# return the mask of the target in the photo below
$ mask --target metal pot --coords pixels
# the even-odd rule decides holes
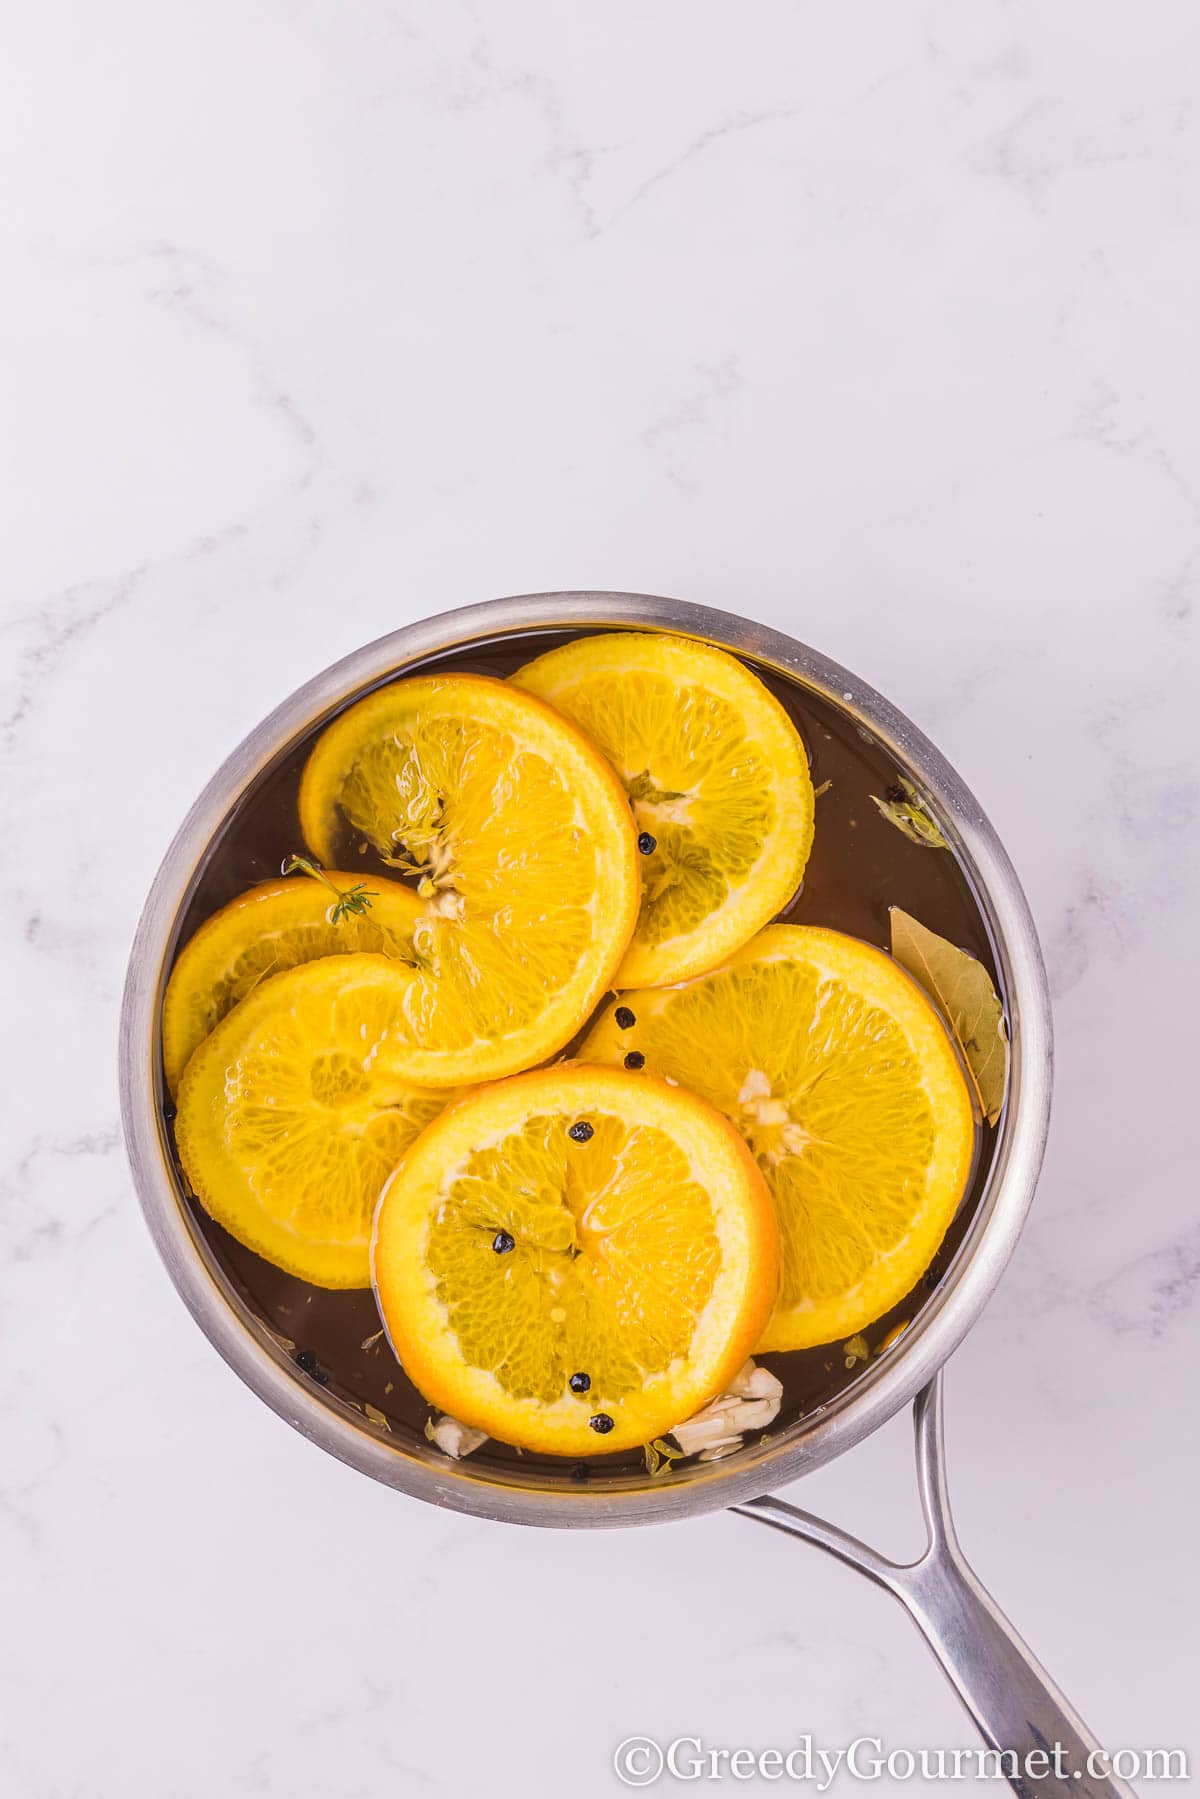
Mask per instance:
[[[188,813],[158,872],[137,930],[124,991],[119,1071],[125,1136],[138,1195],[156,1245],[185,1304],[225,1360],[271,1408],[319,1446],[373,1477],[427,1501],[505,1522],[578,1528],[646,1524],[728,1507],[815,1543],[869,1574],[907,1605],[991,1746],[1021,1759],[1009,1776],[1019,1791],[1080,1796],[1130,1793],[1124,1782],[1096,1773],[1096,1742],[1011,1629],[963,1560],[950,1521],[941,1446],[939,1370],[975,1320],[1008,1261],[1033,1197],[1045,1144],[1051,1087],[1051,1018],[1044,967],[1028,906],[1004,849],[972,794],[930,742],[889,702],[846,670],[792,639],[739,617],[660,597],[584,592],[523,596],[480,605],[412,624],[352,654],[302,687],[261,723],[226,761]],[[886,747],[930,798],[981,903],[1006,995],[1012,1043],[1010,1090],[987,1183],[954,1259],[899,1341],[826,1407],[721,1461],[678,1470],[667,1485],[638,1477],[596,1488],[572,1488],[525,1468],[506,1471],[449,1461],[421,1439],[379,1435],[352,1409],[314,1389],[235,1294],[197,1230],[183,1196],[161,1122],[160,1009],[179,924],[211,843],[242,795],[318,723],[364,691],[435,654],[545,633],[618,626],[654,628],[704,638],[824,696]],[[821,1520],[763,1495],[846,1451],[909,1402],[915,1402],[920,1484],[930,1536],[919,1562],[901,1568]],[[1036,1756],[1058,1744],[1062,1754],[1044,1776]]]

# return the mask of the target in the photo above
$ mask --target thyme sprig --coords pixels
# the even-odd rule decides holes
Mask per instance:
[[[335,896],[335,903],[330,907],[328,916],[331,923],[336,924],[351,916],[364,914],[370,907],[376,893],[361,882],[347,889],[339,888],[317,864],[302,856],[293,855],[284,862],[281,873],[286,876],[295,873],[302,873],[320,882]]]

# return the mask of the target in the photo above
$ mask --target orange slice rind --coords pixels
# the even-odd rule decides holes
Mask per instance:
[[[689,1093],[623,1072],[568,1064],[480,1088],[449,1108],[414,1142],[384,1192],[376,1219],[372,1261],[376,1297],[394,1350],[425,1398],[465,1424],[525,1449],[575,1456],[632,1448],[691,1416],[738,1374],[765,1322],[776,1292],[777,1244],[769,1193],[743,1142],[721,1116]]]
[[[820,927],[781,926],[766,929],[720,969],[673,989],[622,992],[603,1012],[580,1051],[589,1060],[618,1065],[632,1052],[649,1072],[678,1081],[719,1109],[741,1131],[775,1197],[781,1244],[780,1289],[774,1313],[758,1348],[783,1351],[838,1340],[859,1331],[902,1299],[930,1263],[954,1215],[970,1177],[977,1135],[972,1101],[955,1048],[925,995],[888,955],[855,939]]]
[[[174,1096],[190,1056],[224,1017],[262,981],[295,966],[326,955],[364,952],[410,958],[413,928],[424,913],[418,897],[400,883],[380,878],[369,881],[370,905],[365,911],[332,921],[335,896],[318,880],[296,876],[255,886],[212,915],[187,942],[174,964],[164,1000],[162,1027],[164,1070],[168,1091]],[[350,889],[360,877],[328,870],[327,879],[342,890]]]
[[[175,1138],[183,1168],[203,1208],[241,1243],[301,1279],[327,1289],[369,1286],[369,1240],[374,1210],[382,1185],[420,1130],[440,1112],[449,1095],[413,1085],[396,1067],[392,1030],[406,988],[403,966],[384,956],[354,953],[311,961],[261,983],[217,1026],[189,1060],[179,1091]]]
[[[623,791],[603,757],[579,731],[542,702],[504,682],[471,674],[398,680],[353,705],[324,730],[310,756],[301,781],[300,810],[304,837],[320,861],[356,863],[366,846],[413,880],[423,908],[412,938],[418,957],[396,1025],[395,1045],[407,1044],[409,1075],[424,1085],[452,1085],[492,1079],[539,1064],[566,1045],[610,986],[638,915],[639,875],[633,823]]]
[[[615,633],[579,638],[536,659],[513,676],[514,683],[546,700],[586,732],[615,768],[631,800],[643,849],[643,892],[637,927],[617,980],[622,987],[658,986],[689,978],[723,962],[786,905],[800,884],[813,838],[814,796],[804,745],[786,710],[755,675],[727,652],[698,641],[654,633]]]

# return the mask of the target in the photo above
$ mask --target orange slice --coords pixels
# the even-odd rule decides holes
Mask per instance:
[[[574,720],[604,752],[630,795],[644,853],[642,902],[635,935],[617,980],[622,987],[672,984],[718,965],[768,922],[790,899],[801,882],[813,836],[814,798],[804,745],[784,708],[746,667],[724,651],[694,640],[649,633],[615,633],[578,639],[527,664],[512,679]]]
[[[503,682],[471,674],[401,679],[358,702],[324,730],[302,776],[300,807],[303,835],[321,862],[356,862],[364,844],[415,879],[424,910],[412,937],[417,958],[395,1018],[393,1044],[406,1046],[408,1074],[428,1085],[455,1085],[504,1075],[542,1062],[568,1043],[613,980],[636,921],[639,890],[634,826],[624,794],[608,764],[580,732],[543,703]]]
[[[369,1241],[372,1216],[382,1185],[420,1130],[440,1112],[449,1095],[416,1087],[396,1070],[393,1053],[400,965],[382,956],[356,953],[313,960],[263,982],[220,1023],[189,1060],[179,1091],[176,1140],[183,1168],[203,1208],[246,1246],[294,1275],[325,1288],[365,1287],[370,1284]]]
[[[629,1057],[695,1091],[739,1127],[774,1193],[781,1240],[780,1290],[776,1308],[759,1348],[784,1351],[841,1339],[879,1317],[906,1294],[928,1265],[957,1209],[971,1173],[976,1134],[972,1101],[955,1049],[925,995],[888,955],[849,936],[816,927],[773,926],[760,934],[724,967],[676,989],[623,992],[603,1013],[580,1052],[590,1060],[619,1064]]]
[[[377,878],[368,882],[370,904],[365,911],[332,920],[336,899],[320,881],[297,876],[255,886],[210,917],[187,942],[174,965],[165,996],[162,1025],[164,1069],[168,1090],[174,1095],[189,1057],[233,1007],[267,977],[322,956],[360,951],[412,959],[412,931],[424,910],[416,895],[398,882]],[[326,879],[341,890],[352,889],[362,877],[329,870]]]
[[[742,1140],[719,1114],[683,1090],[613,1070],[566,1064],[479,1089],[449,1108],[412,1146],[384,1191],[375,1225],[373,1271],[377,1299],[393,1348],[425,1397],[463,1422],[522,1448],[575,1456],[634,1447],[688,1418],[735,1377],[757,1340],[774,1301],[778,1247],[768,1191]]]

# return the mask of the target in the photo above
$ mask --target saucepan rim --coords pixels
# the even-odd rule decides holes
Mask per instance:
[[[851,1447],[912,1400],[957,1346],[981,1310],[1010,1258],[1033,1197],[1047,1134],[1052,1070],[1051,1014],[1045,970],[1030,910],[1008,856],[974,795],[932,743],[894,705],[856,676],[800,641],[739,616],[660,596],[582,591],[514,596],[448,612],[404,626],[343,658],[288,696],[228,757],[190,809],[163,858],[137,927],[124,991],[119,1053],[122,1118],[134,1184],[154,1242],[180,1296],[217,1351],[267,1405],[310,1440],[360,1471],[426,1501],[504,1522],[567,1527],[620,1526],[665,1521],[733,1505],[791,1481]],[[1012,1040],[1010,1087],[989,1176],[965,1236],[941,1281],[901,1339],[828,1406],[730,1457],[660,1482],[540,1488],[517,1470],[510,1477],[380,1432],[348,1406],[314,1391],[270,1334],[241,1304],[198,1233],[180,1191],[162,1126],[159,1022],[163,987],[183,911],[213,838],[246,789],[297,739],[351,698],[429,656],[522,633],[621,627],[667,630],[712,641],[823,694],[904,763],[931,799],[975,887],[1005,988]]]

